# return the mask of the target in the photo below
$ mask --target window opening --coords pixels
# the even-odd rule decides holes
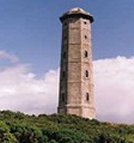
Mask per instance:
[[[65,21],[64,26],[67,26],[67,22],[66,23]]]
[[[63,58],[66,58],[66,52],[63,53]]]
[[[89,52],[85,51],[85,57],[88,57],[88,53]]]
[[[86,101],[89,101],[89,93],[87,91],[86,96]]]
[[[87,38],[86,34],[85,36],[84,36],[86,40]]]
[[[85,74],[87,78],[89,75],[89,74],[87,70],[86,70]]]
[[[61,98],[62,102],[66,101],[65,100],[65,94],[63,92]]]
[[[63,71],[62,76],[65,77],[65,71]]]

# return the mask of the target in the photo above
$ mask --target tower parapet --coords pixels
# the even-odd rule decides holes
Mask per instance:
[[[89,19],[91,23],[94,21],[94,20],[91,14],[82,9],[83,8],[75,7],[77,8],[73,8],[71,9],[67,12],[63,14],[60,18],[61,22],[62,22],[66,19],[72,17],[80,17],[84,18]]]

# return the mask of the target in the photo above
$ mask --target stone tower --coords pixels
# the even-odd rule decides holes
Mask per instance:
[[[61,113],[74,114],[83,117],[93,119],[91,118],[95,118],[94,94],[93,89],[93,78],[92,65],[91,32],[91,24],[93,21],[93,17],[87,12],[80,8],[74,8],[63,14],[60,18],[60,20],[62,24],[62,42],[61,55],[60,76],[60,84],[59,99],[58,112]]]

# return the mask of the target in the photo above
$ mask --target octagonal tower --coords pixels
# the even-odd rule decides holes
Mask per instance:
[[[93,68],[92,64],[91,33],[91,23],[94,21],[92,15],[80,8],[74,8],[63,14],[60,18],[60,20],[62,24],[62,39],[61,54],[60,75],[60,82],[59,99],[58,112],[61,113],[74,114],[83,117],[93,119],[91,118],[95,118],[95,110],[93,84]]]

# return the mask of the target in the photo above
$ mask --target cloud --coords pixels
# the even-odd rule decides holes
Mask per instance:
[[[116,122],[132,122],[134,123],[134,113],[134,94],[133,90],[134,86],[134,58],[118,57],[117,58],[109,59],[105,59],[94,61],[94,70],[95,90],[96,102],[97,110],[97,114],[99,119],[104,120],[108,120]]]
[[[26,65],[17,65],[17,66],[6,68],[5,69],[0,71],[0,109],[3,110],[7,110],[7,109],[15,111],[19,111],[32,114],[41,113],[51,113],[56,112],[57,95],[58,75],[58,70],[51,70],[46,73],[42,78],[38,79],[34,73],[29,72],[29,67]]]
[[[0,59],[4,59],[8,60],[13,63],[15,63],[19,61],[19,59],[14,55],[7,53],[6,51],[0,50]]]
[[[37,78],[36,74],[31,72],[29,66],[25,64],[17,64],[12,66],[4,68],[5,69],[0,69],[0,109],[3,110],[9,109],[15,111],[19,111],[27,113],[34,114],[46,113],[48,114],[56,112],[57,108],[58,99],[59,71],[58,69],[54,70],[50,70],[46,73],[41,78]],[[117,58],[107,59],[103,59],[94,61],[94,75],[95,91],[96,103],[97,115],[97,119],[105,121],[124,122],[130,123],[134,123],[134,116],[133,118],[134,110],[134,94],[133,90],[134,86],[134,58],[118,57]]]
[[[7,110],[7,109],[15,111],[19,111],[31,114],[42,113],[51,113],[56,112],[58,89],[58,69],[56,70],[50,70],[46,73],[45,73],[43,77],[37,79],[37,75],[31,72],[29,64],[21,64],[18,57],[14,55],[12,55],[6,52],[1,50],[0,53],[0,59],[4,60],[8,60],[10,62],[15,64],[10,64],[10,66],[4,65],[6,66],[0,68],[0,109],[3,110]]]

